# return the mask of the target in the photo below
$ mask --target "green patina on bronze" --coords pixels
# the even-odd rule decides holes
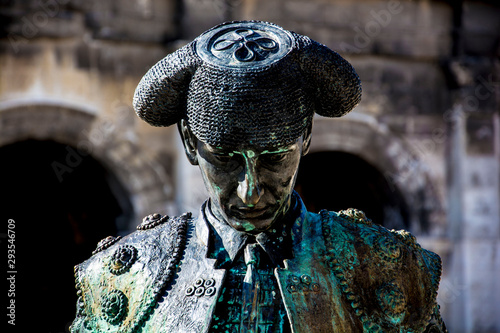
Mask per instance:
[[[291,231],[294,252],[302,255],[284,261],[283,267],[274,269],[293,332],[326,332],[333,328],[343,332],[424,332],[432,326],[439,332],[445,332],[435,300],[441,268],[439,257],[421,248],[412,235],[405,231],[390,231],[373,223],[357,210],[316,214],[302,210],[301,215],[294,221]],[[176,251],[163,251],[163,259],[160,254],[159,243],[144,244],[132,236],[122,239],[96,254],[91,260],[77,267],[77,286],[84,305],[73,325],[72,332],[162,332],[162,327],[178,327],[182,332],[184,323],[157,308],[158,295],[154,292],[159,275],[150,274],[147,265],[154,265],[154,261],[169,262]],[[183,278],[183,266],[188,264],[190,256],[196,255],[187,247],[177,269],[178,283],[171,279],[160,304],[174,303],[184,298],[197,302],[202,299],[185,295],[181,280],[194,278],[198,271],[188,272],[188,276]],[[109,268],[109,261],[124,243],[137,247],[145,261],[140,256],[127,273],[115,276]],[[216,292],[207,306],[207,312],[194,314],[193,304],[183,310],[193,320],[201,322],[195,327],[208,327],[208,323],[219,319],[211,317],[216,303],[224,303],[225,288],[221,288],[222,279],[215,281]],[[162,231],[161,225],[138,233],[148,239]],[[196,226],[192,229],[189,243],[198,242]],[[114,303],[114,308],[106,308],[108,303]],[[209,271],[225,271],[211,267]],[[123,294],[125,301],[117,301]],[[208,261],[207,266],[213,266],[213,261]],[[225,250],[221,246],[216,252]]]
[[[209,30],[194,41],[160,61],[141,80],[134,97],[134,106],[138,115],[155,126],[167,126],[177,122],[188,160],[199,166],[210,197],[203,205],[197,218],[187,214],[174,218],[157,214],[146,216],[135,232],[124,237],[109,237],[100,242],[92,257],[74,268],[78,298],[76,317],[70,332],[171,333],[268,332],[417,333],[446,332],[436,300],[441,272],[441,260],[437,255],[420,247],[414,236],[405,231],[388,230],[372,222],[359,210],[308,212],[299,196],[293,189],[300,158],[308,152],[314,113],[332,118],[349,113],[362,97],[360,81],[352,66],[335,52],[312,40],[269,23],[252,21],[248,22],[229,22]]]
[[[108,238],[107,245],[100,245],[91,259],[75,267],[76,286],[78,291],[79,301],[77,305],[77,317],[72,325],[71,332],[140,332],[144,323],[148,320],[154,309],[161,294],[165,289],[177,270],[180,256],[185,242],[186,225],[189,215],[185,215],[168,221],[168,217],[164,218],[157,214],[146,217],[138,232],[117,241]],[[116,274],[113,268],[116,254],[128,248],[132,248],[140,254],[157,252],[155,256],[129,257],[130,267],[126,274]],[[145,240],[146,230],[156,230],[157,237]],[[163,220],[160,224],[156,222]]]

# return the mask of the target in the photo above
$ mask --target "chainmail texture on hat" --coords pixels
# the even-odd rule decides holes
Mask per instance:
[[[138,85],[134,98],[134,107],[138,116],[153,126],[169,126],[183,119],[187,119],[190,128],[198,139],[208,144],[219,147],[235,147],[245,143],[264,148],[284,146],[292,143],[300,137],[311,123],[314,112],[327,117],[340,117],[352,110],[359,103],[361,96],[361,86],[359,78],[351,65],[337,53],[305,36],[287,31],[273,24],[257,21],[226,22],[209,30],[192,42],[161,60],[149,70]]]

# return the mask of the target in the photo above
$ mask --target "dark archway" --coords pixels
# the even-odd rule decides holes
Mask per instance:
[[[115,178],[97,161],[91,156],[79,153],[76,148],[51,141],[26,140],[0,148],[1,217],[4,227],[10,218],[15,221],[15,242],[16,256],[15,260],[16,280],[15,286],[16,314],[16,326],[20,331],[47,332],[66,332],[75,314],[76,294],[74,287],[73,266],[89,257],[99,240],[109,235],[115,235],[133,214],[132,206],[125,191]]]
[[[296,189],[302,197],[309,211],[317,212],[322,209],[337,211],[349,208],[357,208],[363,210],[374,222],[385,226],[391,229],[409,229],[408,207],[399,190],[391,186],[381,172],[364,160],[352,154],[335,151],[319,152],[308,154],[302,159],[296,184]]]

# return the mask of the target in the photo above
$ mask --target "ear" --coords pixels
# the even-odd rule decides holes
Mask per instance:
[[[309,125],[307,127],[303,135],[303,139],[302,156],[305,156],[309,151],[310,146],[311,142],[312,130],[312,126],[313,122],[311,118],[311,121]]]
[[[186,155],[189,161],[193,165],[198,165],[197,150],[197,143],[198,139],[195,136],[190,129],[185,119],[181,119],[178,123],[178,128],[184,147]]]

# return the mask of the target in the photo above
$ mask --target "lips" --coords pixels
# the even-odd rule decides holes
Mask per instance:
[[[265,216],[268,211],[268,207],[230,207],[230,211],[231,215],[239,219],[249,219],[264,218],[267,216]]]

